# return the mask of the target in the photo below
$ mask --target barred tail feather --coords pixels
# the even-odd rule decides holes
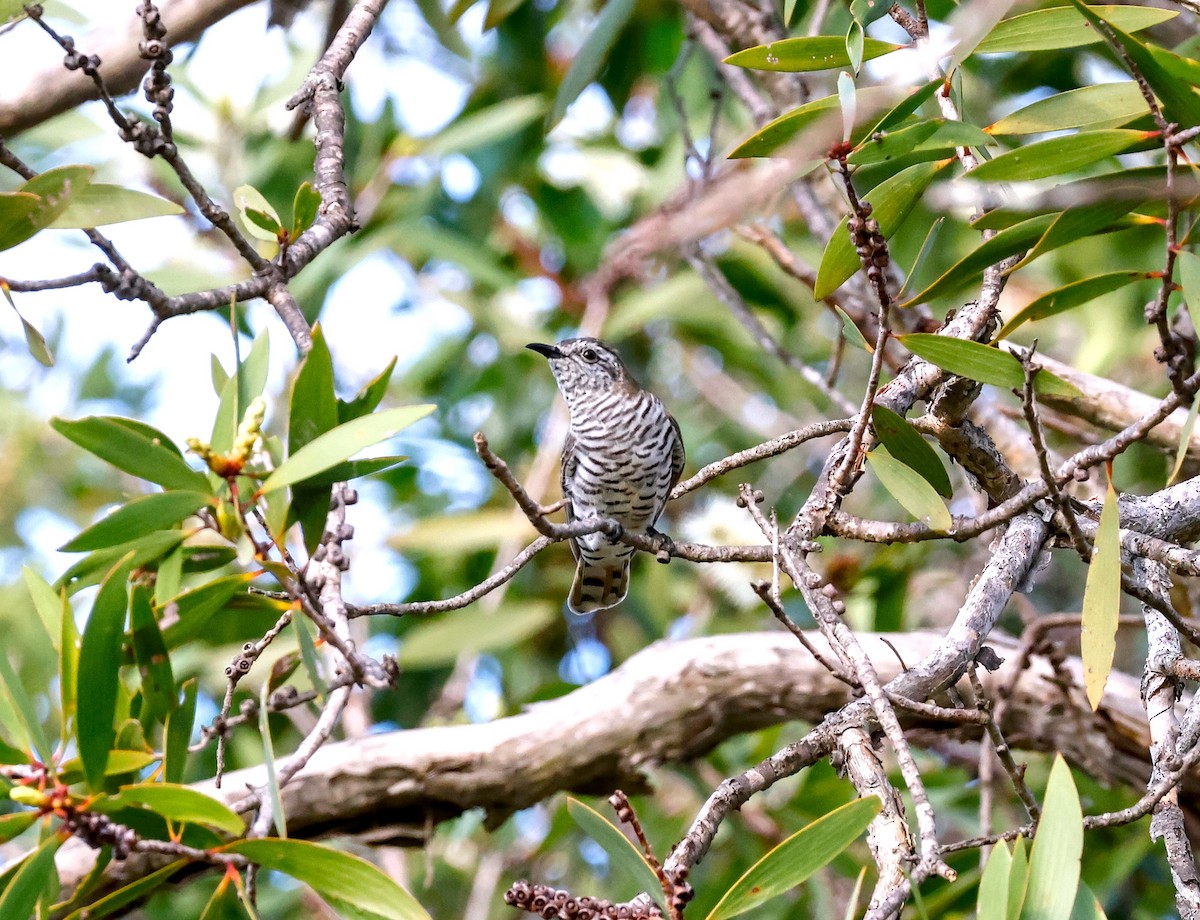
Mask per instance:
[[[591,564],[581,559],[578,564],[568,601],[568,608],[575,614],[586,614],[615,606],[624,600],[628,591],[630,562],[628,558],[621,560],[614,560],[606,564]]]

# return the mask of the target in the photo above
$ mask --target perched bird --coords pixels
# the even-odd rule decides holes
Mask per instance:
[[[647,531],[667,543],[669,539],[652,529],[673,487],[680,479],[686,457],[678,425],[659,399],[636,383],[613,348],[593,338],[574,338],[551,345],[532,343],[526,347],[545,356],[570,410],[570,427],[562,456],[562,490],[569,521],[596,515],[614,519],[626,530]],[[567,606],[578,615],[605,609],[619,604],[627,595],[630,561],[635,549],[597,532],[569,540],[578,565]]]

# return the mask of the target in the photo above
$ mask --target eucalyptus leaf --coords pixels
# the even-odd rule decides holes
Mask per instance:
[[[1121,597],[1121,569],[1118,498],[1109,479],[1097,529],[1083,597],[1080,643],[1086,693],[1093,711],[1099,706],[1113,663]]]

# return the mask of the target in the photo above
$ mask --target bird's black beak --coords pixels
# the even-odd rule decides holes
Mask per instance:
[[[549,359],[561,358],[565,356],[556,346],[538,343],[531,343],[526,345],[527,348],[536,352]]]

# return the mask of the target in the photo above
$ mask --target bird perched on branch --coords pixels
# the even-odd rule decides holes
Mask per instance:
[[[670,492],[681,476],[686,456],[678,425],[658,398],[638,385],[611,347],[593,338],[574,338],[552,345],[532,343],[526,347],[545,356],[570,410],[570,427],[562,456],[562,491],[569,521],[598,516],[614,520],[627,530],[646,531],[663,541],[664,552],[670,539],[653,529]],[[630,563],[634,548],[599,531],[569,540],[577,567],[567,606],[578,615],[617,606],[627,595]],[[662,552],[659,559],[666,562],[670,556]]]

